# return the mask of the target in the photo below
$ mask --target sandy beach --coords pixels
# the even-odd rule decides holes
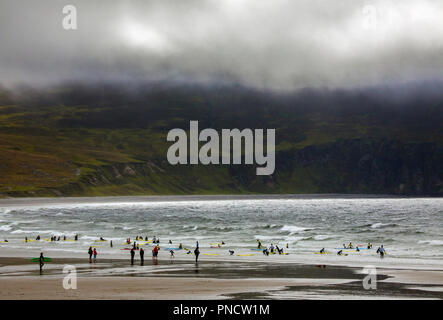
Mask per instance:
[[[41,275],[38,270],[38,265],[22,258],[0,258],[0,299],[63,299],[145,299],[149,300],[166,299],[198,300],[205,299],[443,299],[443,271],[383,269],[377,270],[377,290],[365,290],[361,281],[365,277],[360,268],[342,266],[239,262],[205,261],[196,264],[190,261],[147,260],[144,265],[131,265],[125,260],[113,259],[90,264],[84,259],[54,259],[53,263],[46,264]],[[75,266],[77,274],[77,289],[64,290],[63,283],[65,265]]]

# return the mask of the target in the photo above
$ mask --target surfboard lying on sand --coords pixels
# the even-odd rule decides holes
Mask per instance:
[[[314,254],[329,254],[332,252],[314,252]]]

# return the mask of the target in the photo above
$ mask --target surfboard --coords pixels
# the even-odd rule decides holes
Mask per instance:
[[[314,252],[314,254],[329,254],[332,252]]]
[[[107,240],[94,240],[94,242],[105,242],[109,240]]]
[[[0,241],[0,243],[9,243],[9,241]]]
[[[39,262],[40,260],[40,258],[38,257],[34,258],[32,258],[31,261],[34,262]],[[44,257],[44,262],[51,262],[52,260],[52,259],[48,257]]]
[[[203,255],[212,256],[218,256],[221,254],[215,254],[203,253]]]

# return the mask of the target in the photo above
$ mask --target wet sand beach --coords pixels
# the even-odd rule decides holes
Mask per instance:
[[[443,299],[443,271],[386,269],[377,271],[377,290],[365,290],[361,281],[365,277],[360,268],[341,266],[239,262],[203,261],[196,264],[190,261],[146,260],[142,267],[139,261],[132,266],[126,260],[112,259],[90,264],[86,259],[54,259],[52,263],[47,263],[44,267],[43,273],[39,274],[38,265],[22,258],[0,258],[0,299],[189,299],[378,299]],[[63,268],[67,265],[75,266],[78,278],[76,290],[64,290],[63,285]]]

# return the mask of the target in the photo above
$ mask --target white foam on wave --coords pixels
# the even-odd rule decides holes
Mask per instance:
[[[443,240],[421,240],[417,242],[420,244],[425,244],[441,246],[443,245]]]
[[[289,234],[300,233],[305,231],[314,229],[315,228],[306,227],[302,227],[289,225],[285,225],[279,230],[283,231],[287,231],[291,233]]]
[[[12,227],[8,225],[3,225],[1,226],[0,227],[0,231],[8,231],[12,229]]]
[[[335,237],[332,235],[316,235],[315,237],[314,235],[314,240],[318,240],[320,241],[325,240],[332,239]]]

